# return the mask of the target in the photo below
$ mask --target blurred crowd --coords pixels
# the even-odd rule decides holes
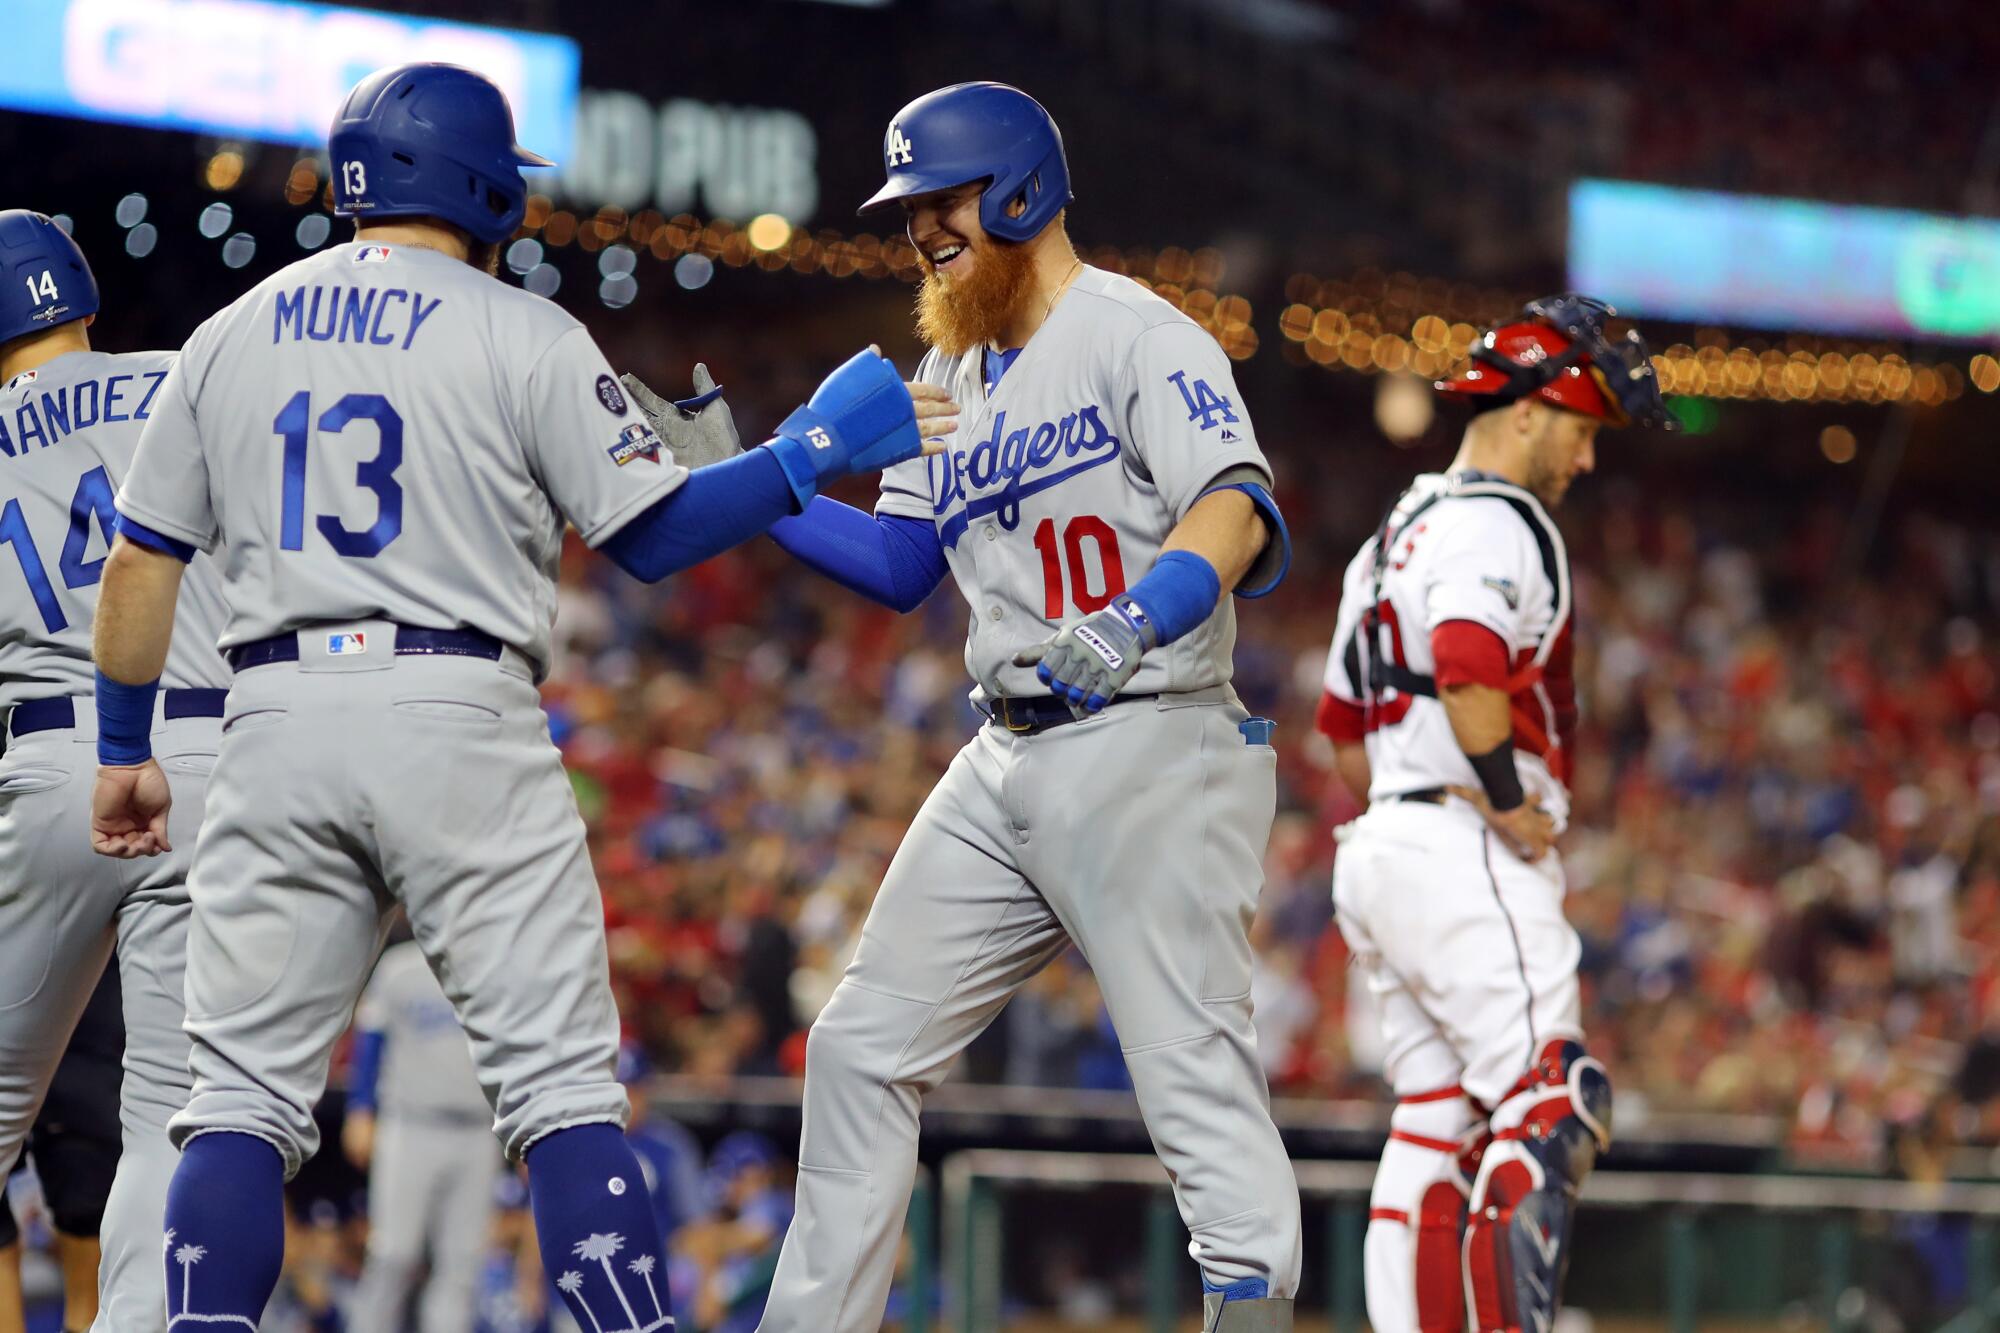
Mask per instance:
[[[1774,515],[1752,495],[1675,500],[1607,478],[1563,513],[1577,567],[1584,721],[1574,827],[1566,842],[1570,916],[1582,934],[1591,1038],[1619,1074],[1622,1118],[1653,1110],[1775,1114],[1789,1119],[1798,1152],[1875,1153],[1893,1132],[1945,1133],[1953,1142],[2000,1140],[2000,853],[1991,816],[2000,797],[2000,730],[1991,624],[2000,553],[1987,538],[1916,513],[1892,514],[1865,569],[1844,568],[1847,514],[1833,507]],[[620,996],[632,1033],[662,1066],[703,1078],[800,1073],[804,1031],[840,976],[886,862],[930,785],[980,719],[965,702],[962,602],[948,583],[918,613],[897,618],[799,570],[761,542],[675,580],[663,595],[634,584],[579,547],[568,553],[559,623],[561,656],[545,697],[592,830]],[[1244,608],[1236,685],[1252,709],[1277,718],[1282,790],[1258,932],[1258,1028],[1275,1092],[1308,1096],[1372,1096],[1378,1054],[1327,898],[1336,825],[1356,813],[1310,723],[1331,628],[1338,560],[1367,530],[1351,500],[1315,516],[1315,500],[1291,494],[1295,529],[1325,520],[1276,598]],[[962,1077],[1042,1086],[1122,1087],[1125,1075],[1088,966],[1071,955],[1035,981],[968,1055]]]

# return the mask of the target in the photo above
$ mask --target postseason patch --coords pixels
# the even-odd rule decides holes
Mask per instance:
[[[619,384],[608,374],[599,376],[595,383],[595,392],[599,401],[608,411],[617,416],[623,416],[627,409],[627,402]]]
[[[659,464],[662,450],[662,442],[650,426],[643,422],[633,422],[620,431],[618,442],[608,449],[609,456],[616,465],[622,467],[636,459],[642,459],[655,465]]]

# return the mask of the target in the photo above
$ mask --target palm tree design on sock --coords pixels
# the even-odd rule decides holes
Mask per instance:
[[[637,1331],[641,1325],[641,1320],[622,1290],[611,1262],[612,1257],[625,1247],[625,1239],[616,1233],[594,1233],[573,1246],[573,1254],[582,1260],[599,1262],[612,1286],[630,1328]]]
[[[602,1326],[587,1302],[580,1295],[580,1290],[583,1283],[583,1275],[579,1272],[572,1270],[563,1273],[557,1280],[556,1285],[564,1294],[574,1299],[575,1303],[581,1307],[589,1318],[595,1333],[603,1333]]]
[[[181,1313],[184,1317],[190,1312],[191,1285],[191,1269],[205,1258],[207,1251],[203,1246],[188,1244],[181,1246],[173,1252],[173,1260],[182,1267],[183,1291]],[[171,1244],[171,1232],[168,1243]]]
[[[628,1264],[628,1271],[640,1276],[644,1279],[650,1297],[655,1307],[656,1318],[664,1318],[665,1314],[658,1297],[652,1278],[656,1261],[653,1255],[639,1255]]]

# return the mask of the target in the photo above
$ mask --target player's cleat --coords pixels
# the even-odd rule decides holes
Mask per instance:
[[[1259,1294],[1238,1295],[1240,1289],[1253,1288],[1258,1294],[1269,1289],[1261,1279],[1249,1279],[1222,1291],[1204,1290],[1204,1333],[1292,1333],[1294,1302],[1289,1299],[1274,1298]]]

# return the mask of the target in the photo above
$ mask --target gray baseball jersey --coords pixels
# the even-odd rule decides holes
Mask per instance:
[[[90,641],[98,587],[115,517],[112,497],[128,470],[143,426],[152,415],[176,355],[170,352],[109,353],[84,351],[67,354],[16,376],[0,390],[0,451],[9,480],[0,514],[0,539],[12,561],[0,556],[0,709],[32,698],[89,693],[95,683]],[[179,605],[177,631],[162,680],[168,687],[227,687],[230,672],[215,647],[224,616],[219,580],[211,563],[203,558],[190,566]]]
[[[178,850],[155,860],[120,863],[91,853],[86,835],[95,766],[95,714],[84,699],[72,724],[9,737],[0,766],[0,1179],[11,1166],[85,1002],[116,945],[127,1037],[120,1101],[123,1149],[102,1227],[100,1329],[158,1328],[165,1298],[158,1229],[175,1157],[164,1128],[188,1096],[187,1041],[183,1033],[182,975],[190,910],[185,881],[221,728],[212,716],[157,723],[152,743],[175,796],[170,835]],[[0,392],[0,597],[0,707],[92,691],[91,631],[114,514],[112,499],[174,359],[172,352],[112,353],[68,353],[11,379]],[[188,569],[163,682],[170,688],[227,687],[230,675],[215,646],[223,620],[219,575],[204,556]]]
[[[962,409],[959,426],[943,454],[908,461],[885,471],[876,513],[935,521],[954,577],[972,609],[964,660],[985,696],[1046,694],[1033,669],[1012,666],[1012,655],[1073,620],[1101,609],[1149,570],[1167,536],[1214,479],[1233,468],[1251,468],[1269,484],[1269,471],[1220,345],[1191,319],[1129,279],[1086,266],[989,396],[981,351],[956,358],[927,354],[915,378],[945,388]],[[1236,617],[1230,598],[1201,627],[1147,656],[1125,693],[1183,692],[1221,685],[1231,679]]]
[[[810,1033],[796,1211],[774,1278],[760,1333],[871,1333],[881,1325],[914,1171],[921,1099],[1020,986],[1073,942],[1091,963],[1204,1277],[1213,1287],[1260,1280],[1272,1298],[1291,1298],[1302,1267],[1296,1178],[1271,1117],[1251,1016],[1251,927],[1275,805],[1275,753],[1229,689],[1235,613],[1227,598],[1200,629],[1146,656],[1126,693],[1162,696],[1114,703],[1097,716],[1028,736],[985,725],[959,754],[914,821],[871,908],[852,964]],[[1172,529],[1213,481],[1237,468],[1270,477],[1221,351],[1209,334],[1131,281],[1086,268],[988,395],[982,356],[926,358],[918,377],[945,386],[965,411],[946,453],[885,472],[878,513],[934,521],[972,614],[965,659],[983,694],[1048,696],[1032,670],[1012,667],[1012,654],[1104,604],[1147,572]]]
[[[382,1035],[384,1055],[377,1082],[377,1103],[382,1114],[486,1119],[490,1110],[480,1090],[462,1024],[417,946],[413,942],[394,946],[383,954],[356,1010],[355,1028]]]
[[[520,650],[541,674],[547,664],[564,519],[595,546],[687,477],[627,400],[601,353],[578,322],[560,308],[438,252],[412,246],[338,245],[281,270],[197,328],[158,394],[118,509],[142,524],[207,551],[221,542],[230,609],[225,648],[317,622],[377,616],[427,628],[481,630]]]

